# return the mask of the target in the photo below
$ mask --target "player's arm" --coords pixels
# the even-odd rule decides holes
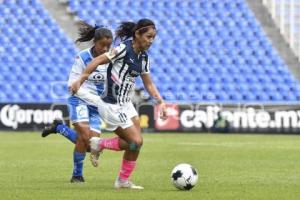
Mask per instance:
[[[161,110],[161,117],[166,117],[166,108],[165,103],[159,92],[156,87],[151,78],[150,73],[145,73],[141,75],[141,76],[143,83],[144,86],[148,92],[157,102],[160,106]]]

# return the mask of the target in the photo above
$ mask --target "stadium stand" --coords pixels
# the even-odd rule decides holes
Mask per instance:
[[[72,64],[74,56],[77,50],[73,43],[65,34],[47,12],[38,0],[5,0],[0,3],[0,31],[1,35],[0,40],[1,47],[0,48],[0,86],[1,90],[0,97],[0,102],[31,102],[44,103],[65,101],[67,90],[65,82],[67,80],[70,67]]]
[[[99,1],[70,0],[70,8],[82,19],[92,23],[101,23],[105,25],[116,27],[120,20],[137,20],[142,17],[147,17],[155,20],[158,27],[158,35],[154,46],[149,50],[152,58],[152,66],[153,77],[164,97],[170,101],[193,101],[198,102],[209,101],[234,102],[291,101],[300,100],[299,92],[299,85],[265,35],[256,19],[244,0],[221,0],[198,1],[188,0],[184,1],[178,0],[171,1],[165,0],[158,1],[150,0],[133,1],[129,0]]]
[[[201,1],[187,0],[183,1],[179,0],[168,1],[142,0],[138,1],[126,0],[89,0],[69,0],[70,9],[80,18],[91,24],[101,24],[116,28],[121,20],[137,20],[143,17],[151,18],[157,23],[158,35],[154,44],[150,49],[152,77],[165,99],[171,102],[222,102],[226,103],[249,102],[291,102],[300,100],[300,86],[297,82],[264,33],[244,0],[209,0]],[[3,35],[0,39],[2,44],[0,60],[0,78],[2,91],[0,98],[0,102],[59,102],[66,93],[66,87],[62,82],[66,80],[76,49],[72,43],[55,23],[40,4],[35,0],[25,0],[11,1],[7,0],[0,4],[1,17],[0,22],[0,30]],[[137,86],[141,87],[140,79]]]

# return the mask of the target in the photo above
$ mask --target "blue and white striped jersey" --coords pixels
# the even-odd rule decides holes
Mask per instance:
[[[141,52],[140,54],[136,54],[133,49],[132,44],[132,40],[128,40],[122,43],[114,49],[106,53],[106,55],[109,59],[111,61],[107,69],[107,80],[106,91],[102,97],[103,100],[108,103],[113,103],[123,104],[131,101],[131,97],[133,93],[135,86],[135,78],[141,74],[150,73],[149,68],[150,67],[148,55],[146,52]]]
[[[94,94],[98,95],[102,95],[103,94],[106,78],[106,72],[108,64],[104,64],[106,65],[99,65],[96,70],[91,73],[88,78],[82,85],[81,87],[88,92]],[[89,62],[93,59],[91,48],[89,48],[79,52],[75,59],[75,61],[73,65],[69,76],[68,85],[69,86],[76,80],[78,79],[83,72],[87,66]]]

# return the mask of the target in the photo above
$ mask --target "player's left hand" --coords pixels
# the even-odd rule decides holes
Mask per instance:
[[[79,80],[77,80],[73,82],[69,87],[69,91],[72,95],[76,94],[79,89],[81,85],[81,81]]]
[[[159,104],[160,108],[160,118],[162,119],[166,119],[167,117],[167,111],[166,104],[163,102]]]

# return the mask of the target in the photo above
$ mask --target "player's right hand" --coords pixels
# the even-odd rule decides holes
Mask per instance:
[[[81,85],[81,81],[79,79],[75,81],[69,86],[69,91],[72,95],[76,94],[79,89]]]
[[[160,118],[162,119],[166,119],[167,117],[167,110],[166,105],[163,101],[161,104],[160,102]]]

